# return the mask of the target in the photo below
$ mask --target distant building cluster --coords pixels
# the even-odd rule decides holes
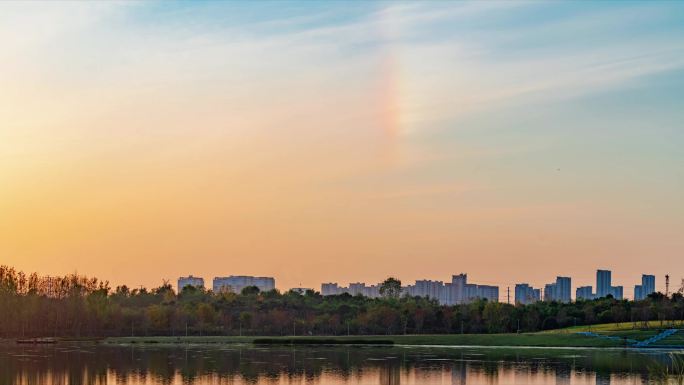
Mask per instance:
[[[642,300],[646,298],[650,294],[655,292],[655,276],[651,275],[642,275],[642,281],[641,285],[635,285],[634,290],[634,300]]]
[[[275,289],[275,279],[271,277],[237,276],[230,276],[226,277],[215,277],[213,280],[212,290],[216,293],[223,292],[228,292],[239,293],[246,287],[254,286],[263,292],[270,291]],[[179,277],[177,287],[179,293],[185,286],[192,286],[203,289],[205,288],[204,279],[190,275],[186,277]]]
[[[617,299],[623,299],[623,286],[612,286],[611,277],[612,273],[608,270],[597,270],[596,279],[596,289],[595,298],[601,298],[610,295]]]
[[[450,282],[431,280],[416,280],[414,284],[402,287],[402,295],[433,299],[444,305],[466,304],[481,299],[497,303],[500,299],[498,286],[469,283],[467,274],[452,275]],[[542,288],[535,288],[527,283],[516,284],[514,291],[514,303],[523,305],[542,301],[571,302],[572,281],[570,277],[558,276],[554,282],[547,284]],[[244,288],[253,286],[264,292],[275,290],[275,279],[271,277],[239,276],[229,276],[227,277],[214,277],[212,288],[215,293],[224,292],[240,293]],[[612,272],[608,270],[596,270],[596,292],[591,285],[576,287],[575,300],[588,300],[610,296],[620,300],[623,299],[623,286],[612,286]],[[345,287],[334,283],[322,283],[321,288],[321,295],[326,296],[339,295],[345,293],[354,296],[360,295],[371,298],[380,298],[380,284],[367,285],[361,282],[354,282]],[[642,300],[655,291],[655,276],[643,274],[641,280],[641,285],[634,285],[634,300]],[[204,278],[190,276],[178,278],[178,292],[188,285],[205,289]],[[297,287],[289,290],[304,295],[311,288]],[[510,302],[510,292],[508,292],[508,302]]]
[[[592,286],[584,286],[576,288],[576,300],[587,300],[605,297],[609,295],[617,299],[622,300],[624,297],[624,293],[623,286],[612,286],[612,272],[608,270],[597,270],[596,277],[596,291],[594,292]],[[651,275],[642,275],[642,285],[635,285],[634,300],[641,300],[646,298],[650,294],[655,292],[655,276]]]
[[[584,286],[576,288],[576,299],[578,300],[582,299],[587,300],[605,297],[610,295],[619,300],[624,299],[623,286],[612,286],[612,273],[608,270],[597,270],[596,277],[596,292],[593,292],[592,286]],[[634,289],[634,300],[643,300],[650,294],[655,292],[655,276],[643,274],[642,277],[642,285],[636,285]]]
[[[538,289],[533,288],[525,283],[516,285],[515,292],[515,303],[523,304],[527,304],[542,300],[562,302],[566,303],[571,301],[571,277],[557,277],[554,283],[546,284],[541,297]],[[576,288],[575,295],[575,300],[590,300],[610,296],[620,300],[624,298],[623,286],[612,286],[612,272],[608,270],[597,270],[596,277],[596,292],[594,292],[592,286],[581,286]],[[635,285],[634,296],[634,300],[643,300],[650,294],[655,292],[655,276],[651,275],[642,275],[642,285]]]
[[[544,288],[544,301],[555,301],[560,302],[567,303],[571,302],[571,277],[560,277],[560,276],[556,278],[555,283],[546,284]]]
[[[499,298],[499,287],[495,286],[472,284],[467,282],[467,274],[453,275],[451,282],[444,283],[443,281],[421,280],[417,280],[415,284],[402,287],[402,293],[412,296],[425,297],[436,300],[441,304],[447,305],[462,304],[468,303],[478,299],[486,299],[493,302],[498,302]],[[321,285],[321,292],[322,296],[336,295],[347,293],[351,295],[361,295],[373,298],[380,297],[380,284],[367,286],[365,283],[350,283],[348,287],[339,286],[337,283],[325,283]]]
[[[527,284],[528,283],[515,284],[515,303],[524,305],[533,303],[537,302],[541,300],[541,296],[540,289],[536,289]]]
[[[379,288],[380,285],[372,285],[368,286],[364,283],[356,282],[358,283],[350,283],[348,287],[344,287],[340,286],[336,283],[325,283],[321,285],[321,293],[323,296],[336,295],[347,293],[353,296],[360,295],[371,298],[376,298],[380,297]]]

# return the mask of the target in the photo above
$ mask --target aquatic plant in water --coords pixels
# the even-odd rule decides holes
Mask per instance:
[[[671,353],[669,354],[671,365],[659,363],[649,367],[649,379],[651,384],[671,384],[684,385],[684,355],[680,353]]]

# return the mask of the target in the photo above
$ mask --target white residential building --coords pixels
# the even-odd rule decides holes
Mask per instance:
[[[344,288],[339,287],[337,283],[323,283],[321,286],[321,295],[325,296],[336,295],[342,294],[345,291],[341,290]]]
[[[255,286],[262,292],[267,292],[275,289],[275,281],[273,277],[236,276],[230,276],[226,277],[215,277],[213,281],[213,291],[217,293],[223,291],[227,291],[239,294],[245,287]]]
[[[414,297],[425,297],[439,301],[440,304],[447,305],[462,304],[471,302],[478,299],[486,299],[497,303],[499,299],[499,288],[496,286],[467,284],[467,274],[452,275],[452,282],[448,282],[428,280],[417,280],[415,284],[402,287],[402,295],[408,295]],[[335,283],[323,283],[321,286],[321,294],[325,296],[336,295],[347,293],[353,296],[358,295],[362,295],[371,298],[377,298],[381,296],[379,291],[381,284],[366,286],[366,284],[361,282],[350,283],[348,287],[342,287]]]
[[[204,289],[204,279],[200,277],[195,277],[191,275],[185,277],[179,277],[177,283],[177,289],[180,294],[184,287],[189,286],[193,286],[197,288]]]

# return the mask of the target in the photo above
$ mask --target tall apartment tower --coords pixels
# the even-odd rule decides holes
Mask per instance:
[[[558,276],[556,280],[556,287],[557,293],[556,300],[562,302],[567,303],[571,302],[571,277],[562,277]]]
[[[635,285],[634,290],[634,300],[637,301],[645,299],[648,295],[655,292],[655,276],[651,275],[642,275],[642,280],[641,285]]]
[[[544,288],[544,301],[555,301],[567,303],[571,302],[571,278],[558,276],[555,283],[546,284]]]
[[[609,293],[610,295],[612,290],[611,270],[597,270],[596,279],[596,298],[606,297]]]
[[[611,294],[613,297],[614,298],[618,300],[622,300],[623,298],[623,286],[612,286],[610,291],[609,294]]]
[[[546,284],[543,291],[543,300],[546,301],[555,301],[556,299],[556,285],[552,283],[550,284]]]
[[[590,300],[594,298],[592,291],[593,290],[592,286],[581,286],[583,287],[578,287],[576,290],[576,300],[580,300],[582,299],[586,300]]]
[[[540,300],[540,289],[535,289],[525,282],[521,284],[515,284],[515,303],[525,305],[534,303]]]
[[[467,298],[466,296],[467,274],[460,273],[462,274],[452,276],[451,295],[451,300],[453,304],[461,304],[465,303]]]
[[[644,298],[653,293],[656,292],[655,285],[655,276],[653,275],[642,275],[642,292],[644,296]]]

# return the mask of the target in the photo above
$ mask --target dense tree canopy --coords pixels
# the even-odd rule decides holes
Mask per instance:
[[[610,298],[570,303],[542,302],[524,306],[482,301],[453,306],[444,306],[426,298],[389,296],[377,299],[345,294],[327,297],[311,291],[303,295],[295,292],[260,292],[255,288],[249,288],[240,293],[213,293],[187,286],[181,293],[175,293],[168,281],[153,289],[131,289],[122,285],[112,290],[106,281],[74,275],[55,278],[40,277],[35,274],[28,275],[0,265],[0,336],[74,336],[215,335],[311,335],[455,333],[492,333],[542,330],[575,325],[631,321],[637,328],[646,320],[684,319],[684,298],[678,292],[670,297],[656,293],[643,301],[635,302]]]

